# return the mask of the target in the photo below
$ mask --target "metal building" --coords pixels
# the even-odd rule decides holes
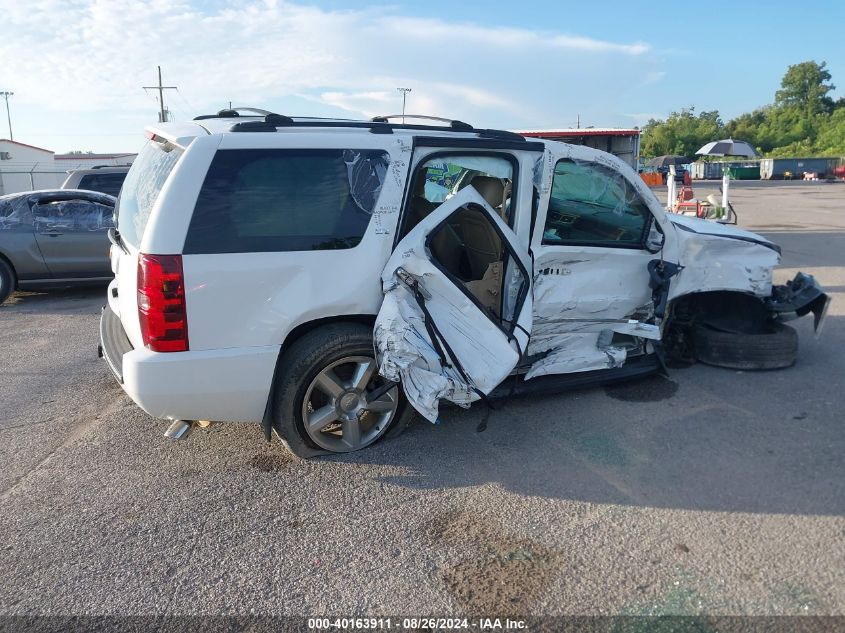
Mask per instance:
[[[635,128],[630,129],[622,128],[568,128],[560,129],[519,131],[523,136],[561,141],[567,143],[586,146],[613,154],[626,162],[636,171],[640,147],[640,130]]]

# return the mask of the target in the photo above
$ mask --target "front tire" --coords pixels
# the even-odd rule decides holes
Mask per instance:
[[[398,435],[410,421],[412,411],[398,385],[370,401],[367,396],[386,383],[378,373],[373,350],[372,329],[362,324],[338,323],[313,330],[291,345],[281,358],[277,372],[273,412],[273,427],[292,453],[304,458],[322,454],[351,452],[370,446],[384,437]]]
[[[720,367],[743,370],[765,370],[785,368],[793,365],[797,359],[798,343],[797,332],[791,327],[778,322],[773,322],[761,333],[743,333],[725,332],[700,324],[693,327],[693,342],[696,358],[703,363]]]
[[[0,305],[4,302],[15,289],[15,275],[10,265],[0,257]]]

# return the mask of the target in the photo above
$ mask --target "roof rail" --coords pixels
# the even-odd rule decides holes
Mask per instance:
[[[402,124],[404,124],[406,118],[424,120],[436,121],[448,124],[450,128],[462,131],[470,131],[474,130],[473,126],[462,121],[449,119],[445,118],[425,115],[399,114],[401,115],[385,115],[373,117],[371,120],[372,122],[389,123],[391,119],[402,119]]]
[[[298,119],[274,113],[268,113],[260,120],[252,120],[235,123],[228,130],[232,132],[264,132],[275,131],[279,127],[314,128],[323,128],[327,127],[340,128],[366,129],[375,134],[391,134],[396,130],[412,130],[462,133],[473,132],[481,138],[516,141],[526,141],[525,137],[515,132],[493,129],[477,129],[464,122],[434,117],[405,115],[407,117],[448,122],[450,126],[400,123],[390,123],[386,119],[397,118],[393,115],[386,117],[376,117],[370,121],[309,119]],[[215,115],[209,115],[203,118],[214,118]]]
[[[276,128],[292,126],[296,124],[292,118],[287,116],[274,113],[268,113],[262,118],[264,120],[239,122],[231,126],[230,132],[249,132],[276,131]]]
[[[269,111],[251,107],[238,107],[236,108],[232,108],[220,110],[216,114],[202,115],[197,116],[192,120],[201,120],[213,118],[232,118],[241,116],[240,112],[250,112],[255,113],[250,116],[265,116],[273,113]]]

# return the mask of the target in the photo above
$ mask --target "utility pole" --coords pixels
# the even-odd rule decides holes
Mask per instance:
[[[577,114],[576,129],[580,129],[580,113]]]
[[[8,99],[15,94],[13,92],[5,91],[0,91],[0,96],[4,96],[6,106],[10,141],[14,141],[13,136],[11,120]]]
[[[407,93],[411,92],[413,90],[410,88],[404,88],[400,87],[396,89],[401,92],[403,101],[402,106],[402,123],[405,124],[405,110]]]
[[[167,118],[167,110],[165,107],[163,97],[164,90],[171,89],[177,90],[176,86],[162,86],[161,66],[158,66],[158,86],[144,86],[143,89],[147,90],[151,89],[158,90],[159,94],[160,111],[159,118],[159,122],[166,122]]]

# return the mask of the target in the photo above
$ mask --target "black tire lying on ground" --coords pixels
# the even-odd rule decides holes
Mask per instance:
[[[798,346],[797,332],[791,327],[774,321],[761,333],[740,333],[720,331],[703,324],[696,325],[693,329],[693,343],[697,359],[706,364],[727,368],[745,370],[763,370],[785,368],[794,364],[797,356]]]

